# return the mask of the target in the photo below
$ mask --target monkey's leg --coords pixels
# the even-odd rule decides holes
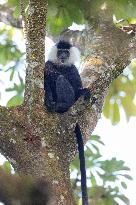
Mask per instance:
[[[56,87],[57,99],[56,108],[56,112],[60,112],[61,113],[65,112],[74,104],[75,100],[75,94],[73,88],[66,78],[62,75],[58,76],[56,83]]]

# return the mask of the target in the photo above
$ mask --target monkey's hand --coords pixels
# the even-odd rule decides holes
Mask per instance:
[[[49,102],[51,103],[49,104],[46,103],[47,109],[49,112],[55,112],[56,110],[56,102],[52,101],[53,102]]]
[[[67,112],[70,107],[68,104],[63,102],[64,103],[57,103],[56,106],[56,112],[62,113]]]
[[[96,98],[91,96],[91,93],[89,89],[87,88],[84,88],[80,89],[80,97],[81,95],[84,96],[84,100],[90,100],[91,98],[91,105],[93,105],[96,101],[97,99]]]
[[[83,89],[82,93],[83,91],[84,100],[89,100],[91,97],[91,93],[89,89],[87,88],[83,88]]]
[[[79,89],[79,96],[84,96],[84,100],[89,100],[91,97],[91,93],[89,89],[87,88],[83,88]]]

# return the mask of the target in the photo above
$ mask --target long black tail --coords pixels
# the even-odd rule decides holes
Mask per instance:
[[[85,163],[84,148],[83,140],[79,124],[77,122],[75,129],[76,136],[77,140],[79,155],[80,165],[81,178],[81,182],[82,198],[82,205],[88,205],[88,196],[87,189],[86,174]]]

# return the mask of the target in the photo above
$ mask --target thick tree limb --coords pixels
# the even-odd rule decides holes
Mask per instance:
[[[119,52],[123,51],[124,48],[127,48],[127,54],[128,52],[130,56],[130,60],[136,57],[135,51],[136,45],[136,37],[130,34],[128,34],[117,28],[112,24],[112,22],[107,21],[103,21],[101,20],[99,27],[97,31],[92,27],[90,27],[81,31],[75,30],[77,31],[70,30],[68,29],[61,33],[61,38],[62,38],[71,42],[73,43],[71,44],[78,46],[81,51],[82,55],[86,56],[90,56],[95,53],[94,52],[93,49],[94,47],[99,45],[100,46],[102,45],[103,47],[98,51],[97,55],[99,54],[100,56],[100,51],[104,49],[104,43],[106,48],[108,46],[106,43],[108,39],[112,41],[109,44],[109,49],[108,48],[107,52],[105,48],[106,53],[103,53],[103,55],[107,56],[107,60],[110,55],[112,60],[113,58],[113,60],[118,56]],[[110,50],[111,53],[109,53],[109,50]],[[110,47],[111,45],[112,47],[111,49]],[[103,43],[102,41],[103,38]]]
[[[43,70],[45,62],[45,58],[44,55],[45,51],[44,46],[45,48],[45,26],[46,20],[45,22],[46,16],[46,12],[47,8],[46,1],[32,1],[30,0],[29,7],[27,23],[27,36],[26,51],[27,51],[26,55],[26,59],[28,63],[27,65],[26,74],[26,81],[25,98],[25,102],[29,108],[30,113],[31,112],[33,108],[34,104],[43,105]],[[39,95],[38,99],[37,97],[37,92]]]

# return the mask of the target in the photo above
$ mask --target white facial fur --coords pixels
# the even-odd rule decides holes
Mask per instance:
[[[57,47],[55,46],[53,46],[50,51],[48,56],[48,60],[55,63],[57,62]]]
[[[64,63],[66,65],[71,64],[75,64],[76,62],[80,62],[80,53],[79,49],[73,46],[73,47],[70,48],[70,56],[68,60]],[[55,46],[53,46],[48,56],[48,60],[54,62],[55,63],[59,63],[57,57],[57,47]]]
[[[75,47],[71,47],[70,50],[70,56],[68,62],[70,64],[75,64],[76,62],[80,62],[80,53],[79,49]]]

